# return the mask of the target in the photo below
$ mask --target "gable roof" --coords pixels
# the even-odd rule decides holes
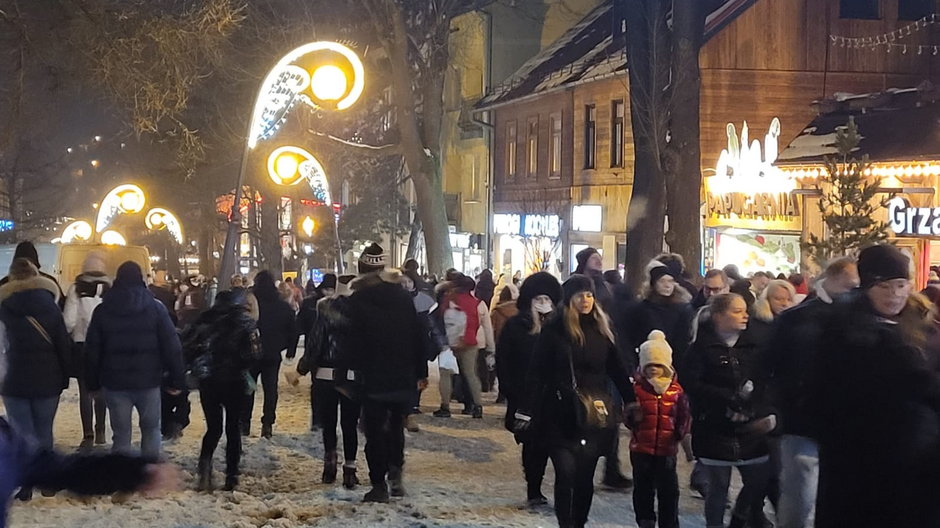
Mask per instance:
[[[627,69],[626,45],[624,37],[614,38],[614,0],[605,0],[554,42],[524,63],[518,70],[505,81],[497,86],[476,105],[477,109],[486,109],[552,92],[567,87],[603,79],[625,73]],[[757,0],[717,0],[721,3],[706,17],[705,41],[716,34]]]

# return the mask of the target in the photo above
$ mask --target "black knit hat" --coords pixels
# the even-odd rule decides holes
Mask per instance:
[[[579,274],[573,274],[562,284],[563,292],[563,302],[566,307],[575,295],[582,292],[588,291],[594,294],[595,292],[594,282],[587,276]]]
[[[126,261],[118,267],[114,283],[114,288],[127,287],[146,287],[143,278],[142,271],[139,265],[132,261]]]
[[[861,289],[867,289],[879,282],[902,278],[906,279],[910,278],[910,263],[909,258],[893,245],[886,244],[868,247],[860,252],[857,264]]]
[[[37,270],[41,268],[39,261],[37,249],[31,241],[23,241],[16,246],[14,254],[14,259],[19,258],[24,258],[29,260],[37,269]]]
[[[365,248],[359,258],[358,265],[358,270],[360,274],[364,274],[383,270],[386,266],[386,256],[383,248],[374,242]]]
[[[337,282],[337,276],[332,273],[327,273],[323,275],[323,279],[318,288],[321,290],[329,288],[335,290]]]
[[[591,256],[595,254],[599,254],[598,250],[592,247],[588,247],[578,252],[575,257],[578,264],[575,273],[578,274],[583,274],[585,270],[586,265]]]
[[[527,313],[531,308],[532,299],[540,295],[546,295],[551,299],[553,304],[557,304],[563,298],[563,293],[562,288],[556,277],[547,272],[538,272],[526,278],[521,285],[518,298],[516,304],[520,312]]]
[[[668,266],[664,265],[659,265],[650,269],[649,273],[650,275],[650,286],[654,288],[657,281],[664,276],[668,275],[676,279],[678,278],[674,270]]]

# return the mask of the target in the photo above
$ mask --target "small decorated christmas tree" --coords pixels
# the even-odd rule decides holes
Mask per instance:
[[[881,192],[879,180],[866,175],[870,166],[868,155],[858,158],[851,156],[861,140],[854,118],[850,118],[847,126],[836,131],[836,146],[838,154],[825,160],[827,174],[817,181],[816,189],[820,194],[818,205],[826,230],[822,237],[811,234],[809,240],[802,243],[803,250],[809,253],[818,264],[822,265],[830,259],[855,254],[862,248],[887,240],[889,225],[880,219],[892,196]]]

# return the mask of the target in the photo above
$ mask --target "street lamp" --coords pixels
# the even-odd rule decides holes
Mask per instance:
[[[145,218],[146,227],[151,230],[167,230],[173,238],[178,244],[182,245],[184,240],[181,224],[177,217],[169,211],[163,208],[153,208],[147,214]]]
[[[99,206],[95,227],[95,232],[102,233],[111,223],[116,216],[120,214],[136,214],[143,210],[146,200],[145,195],[142,189],[136,185],[130,184],[124,184],[116,187],[109,192]]]
[[[237,258],[236,249],[241,220],[239,207],[249,152],[261,141],[274,135],[291,110],[300,101],[314,108],[342,110],[348,108],[358,100],[364,90],[364,68],[360,59],[350,48],[334,42],[312,42],[296,48],[281,58],[264,79],[254,103],[248,129],[248,133],[239,171],[235,180],[233,206],[230,214],[219,274],[220,280],[233,275]]]

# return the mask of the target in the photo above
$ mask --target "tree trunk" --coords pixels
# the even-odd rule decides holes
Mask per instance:
[[[669,229],[666,238],[670,250],[683,256],[689,272],[697,275],[702,261],[701,234],[701,207],[700,202],[702,183],[700,137],[700,83],[699,54],[703,41],[706,14],[704,4],[701,0],[674,0],[673,37],[673,71],[670,155],[666,173],[666,192]]]
[[[446,270],[453,266],[453,259],[450,244],[446,211],[440,180],[436,182],[431,182],[422,175],[414,175],[417,204],[417,213],[423,227],[428,269],[430,273],[442,276]]]
[[[262,187],[263,199],[261,207],[260,246],[262,259],[261,267],[271,272],[277,281],[281,276],[283,267],[278,218],[279,194]]]

